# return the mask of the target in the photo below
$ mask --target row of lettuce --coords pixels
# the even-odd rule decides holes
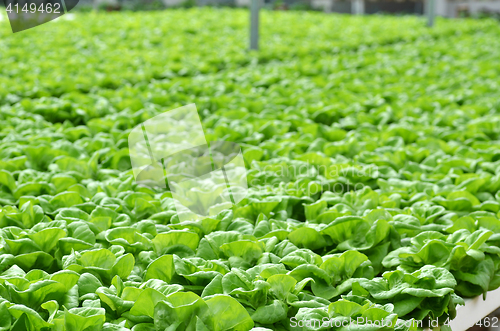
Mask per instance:
[[[417,18],[343,17],[307,14],[303,24],[319,34],[317,49],[312,48],[310,34],[297,25],[288,36],[298,41],[260,56],[270,57],[256,60],[230,46],[218,49],[207,43],[206,34],[221,29],[220,39],[241,28],[237,19],[246,13],[235,11],[219,20],[221,10],[195,9],[186,11],[84,17],[94,22],[89,33],[77,21],[60,21],[59,35],[69,35],[58,52],[47,52],[46,57],[29,56],[36,70],[2,65],[3,79],[10,84],[0,99],[0,330],[273,330],[326,329],[359,330],[415,330],[421,320],[443,323],[455,317],[457,305],[465,299],[500,287],[500,187],[498,69],[492,64],[499,55],[495,26],[489,21],[444,22],[429,36]],[[136,185],[130,167],[127,138],[132,127],[166,110],[192,102],[197,104],[208,140],[223,139],[241,143],[248,168],[249,195],[236,206],[199,221],[179,222],[170,193]],[[197,70],[171,73],[157,53],[165,44],[157,36],[170,20],[155,30],[150,26],[159,15],[194,23],[199,15],[204,25],[176,25],[176,31],[165,38],[177,42],[169,55]],[[118,37],[127,40],[126,48],[153,58],[136,58],[134,65],[146,75],[119,70],[102,55],[89,58],[98,47],[118,46]],[[81,71],[81,64],[101,60],[106,68],[96,66],[84,77],[89,83],[62,77],[51,82],[37,80],[34,74],[69,65]],[[333,46],[329,26],[351,25],[343,34],[338,44]],[[9,48],[7,60],[13,60],[38,32],[29,32],[22,48]],[[295,13],[264,13],[278,19],[295,20]],[[284,28],[274,24],[273,42],[279,43]],[[195,76],[205,60],[217,67]],[[400,27],[397,35],[384,33],[388,24]],[[80,50],[72,60],[65,57],[76,47]],[[148,72],[161,70],[168,73],[154,78]],[[117,80],[104,86],[96,77]],[[361,31],[369,27],[372,34],[362,36]],[[135,78],[123,85],[129,73]],[[119,60],[133,60],[122,54]],[[23,85],[14,83],[23,76]]]
[[[423,37],[440,38],[463,33],[496,30],[495,21],[462,22],[440,21],[435,30],[429,31],[420,17],[382,17],[354,18],[342,15],[336,15],[326,18],[319,13],[299,13],[263,12],[261,23],[261,50],[257,53],[247,53],[247,20],[248,14],[247,10],[193,8],[186,10],[175,10],[159,12],[115,14],[81,13],[74,19],[66,20],[64,15],[60,20],[24,32],[22,39],[12,34],[5,15],[0,26],[0,48],[4,50],[0,72],[0,98],[1,102],[15,103],[21,98],[58,97],[65,93],[78,92],[88,93],[98,89],[115,89],[123,86],[175,77],[192,77],[200,75],[210,75],[216,72],[307,56],[349,52],[357,49],[414,40]],[[20,61],[28,56],[30,61]]]
[[[3,312],[17,318],[16,325],[22,323],[35,330],[46,327],[84,330],[95,323],[109,321],[104,329],[119,330],[133,326],[133,330],[155,330],[160,326],[179,330],[204,327],[212,330],[249,329],[256,323],[273,329],[290,326],[287,316],[294,316],[299,320],[329,319],[362,318],[396,326],[399,320],[446,319],[455,317],[455,306],[464,300],[455,293],[465,296],[476,295],[499,286],[498,259],[498,240],[491,241],[492,232],[484,229],[496,226],[497,233],[500,221],[486,217],[466,220],[480,228],[472,233],[463,229],[448,235],[416,225],[411,228],[399,217],[399,222],[383,209],[374,210],[365,217],[346,216],[337,218],[321,231],[297,222],[294,229],[292,224],[264,216],[284,203],[280,202],[257,202],[250,204],[259,214],[253,233],[249,235],[248,219],[236,218],[232,210],[197,222],[175,223],[171,197],[161,202],[169,212],[163,211],[135,223],[127,213],[119,214],[108,207],[96,206],[90,215],[83,211],[83,204],[60,208],[53,222],[45,216],[41,207],[28,202],[19,210],[12,209],[3,215],[2,238],[6,245],[2,249],[2,268],[8,268],[0,277]],[[323,240],[333,250],[322,256],[305,247],[317,246]],[[409,231],[419,234],[406,241],[400,237]],[[395,266],[401,266],[395,270],[377,274]]]

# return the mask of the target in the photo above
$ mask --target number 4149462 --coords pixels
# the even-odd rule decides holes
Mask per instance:
[[[498,321],[499,323],[499,318],[495,316],[496,317],[486,317],[476,323],[477,326],[489,328],[490,327],[497,327],[499,326]]]
[[[37,12],[42,13],[60,13],[60,4],[58,3],[53,4],[51,3],[47,3],[45,4],[43,3],[38,6],[34,3],[28,4],[24,4],[21,9],[18,4],[12,5],[11,3],[6,7],[6,11],[9,13],[15,12],[18,13],[24,12],[25,13],[33,13]]]
[[[488,316],[484,318],[475,323],[476,326],[488,328],[495,328],[499,327],[499,318],[495,316],[491,317]],[[433,320],[430,325],[431,329],[435,329],[439,325],[437,320]],[[447,318],[444,323],[443,322],[441,326],[445,326],[450,327],[451,322],[450,318]],[[445,329],[441,328],[441,331],[446,330],[451,331],[451,329],[447,328]]]

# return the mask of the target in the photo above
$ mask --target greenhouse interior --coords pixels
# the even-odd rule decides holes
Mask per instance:
[[[0,5],[0,331],[500,331],[500,0],[4,0]]]

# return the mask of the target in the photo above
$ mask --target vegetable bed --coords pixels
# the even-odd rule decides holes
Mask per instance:
[[[246,52],[248,11],[209,8],[141,13],[77,14],[74,20],[60,20],[11,36],[5,24],[0,30],[0,330],[140,331],[151,330],[411,330],[426,327],[418,321],[449,323],[462,300],[500,288],[500,65],[500,26],[493,20],[439,20],[433,30],[426,29],[423,19],[412,17],[357,17],[298,12],[263,12],[262,52]],[[195,102],[208,140],[227,140],[241,144],[248,171],[249,194],[237,205],[199,221],[179,222],[170,192],[136,185],[128,152],[128,133],[137,125],[165,111]]]

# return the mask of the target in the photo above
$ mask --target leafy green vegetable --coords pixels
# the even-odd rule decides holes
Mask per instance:
[[[491,20],[439,20],[431,32],[418,17],[328,15],[312,12],[263,12],[262,48],[258,53],[245,51],[247,11],[238,9],[196,8],[183,10],[105,15],[77,13],[74,20],[57,20],[50,24],[51,39],[42,28],[23,32],[23,38],[5,37],[7,29],[0,27],[2,53],[0,73],[0,330],[92,330],[117,331],[186,330],[288,330],[301,323],[304,329],[379,330],[415,331],[412,321],[453,318],[463,298],[483,294],[500,287],[500,126],[497,59],[500,55],[499,25]],[[239,142],[247,169],[248,193],[237,205],[221,204],[209,209],[209,217],[182,222],[169,189],[141,186],[133,178],[127,140],[132,128],[159,114],[194,101],[197,105],[207,139]],[[365,325],[335,326],[359,317]],[[334,326],[311,325],[312,321],[325,319]],[[204,203],[213,198],[203,193],[194,196]]]

